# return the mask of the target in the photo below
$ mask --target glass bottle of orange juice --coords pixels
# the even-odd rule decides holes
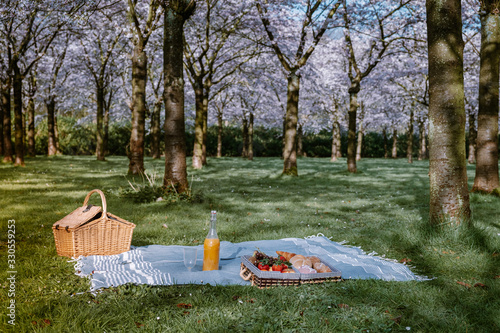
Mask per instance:
[[[203,271],[215,270],[219,270],[219,261],[220,241],[217,234],[216,229],[216,211],[211,211],[210,229],[204,243]]]

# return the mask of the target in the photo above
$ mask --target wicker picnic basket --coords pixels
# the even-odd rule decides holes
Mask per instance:
[[[84,201],[83,206],[77,209],[54,224],[52,229],[54,234],[57,254],[61,256],[73,257],[95,255],[110,255],[122,253],[130,250],[130,246],[135,225],[112,214],[107,211],[107,206],[105,197],[102,191],[95,189],[88,193]],[[94,192],[100,195],[102,203],[102,208],[98,206],[88,205],[89,198]]]

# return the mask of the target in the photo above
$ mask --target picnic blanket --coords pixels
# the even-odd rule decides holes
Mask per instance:
[[[269,255],[276,255],[276,250],[306,255],[315,255],[341,271],[343,279],[380,279],[390,281],[400,281],[421,280],[426,279],[411,272],[408,266],[397,262],[366,253],[360,248],[347,246],[334,242],[323,236],[312,236],[304,239],[296,238],[288,238],[276,240],[264,240],[235,243],[222,241],[220,249],[220,269],[216,271],[202,271],[203,251],[203,245],[198,245],[197,264],[190,273],[185,267],[183,261],[183,246],[174,246],[153,245],[138,247],[118,255],[81,257],[76,260],[75,270],[77,275],[84,276],[90,278],[92,291],[100,289],[129,283],[136,284],[161,285],[186,284],[237,285],[248,285],[250,281],[244,281],[239,274],[242,255],[250,255],[257,249]]]

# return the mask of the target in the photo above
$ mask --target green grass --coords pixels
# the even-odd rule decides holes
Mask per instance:
[[[462,332],[500,332],[500,316],[500,201],[499,197],[471,194],[473,217],[472,226],[434,230],[428,226],[428,161],[417,161],[410,165],[404,160],[366,159],[358,162],[358,174],[348,174],[345,160],[331,164],[328,159],[303,158],[299,160],[299,177],[281,176],[282,160],[275,158],[258,158],[252,161],[235,158],[210,158],[208,166],[201,170],[188,170],[192,190],[201,200],[191,203],[158,202],[138,204],[120,195],[129,185],[128,181],[142,183],[142,179],[125,177],[129,160],[123,157],[110,157],[104,162],[95,161],[95,157],[65,156],[27,159],[26,168],[0,165],[1,277],[2,331],[29,332],[387,332]],[[89,293],[89,281],[74,275],[73,263],[56,255],[51,225],[82,204],[86,194],[94,188],[102,189],[106,195],[109,211],[136,224],[132,244],[138,246],[153,244],[195,245],[203,241],[212,208],[218,210],[218,232],[221,239],[233,242],[290,237],[304,237],[321,233],[335,241],[342,241],[396,260],[408,259],[414,272],[433,278],[423,282],[388,282],[372,280],[352,280],[335,283],[263,290],[247,286],[179,286],[157,287],[127,285],[108,289],[96,295]],[[7,273],[7,220],[16,220],[16,326],[7,324],[8,289]],[[147,172],[163,175],[164,161],[146,159]],[[470,186],[474,177],[474,166],[469,166]],[[178,308],[178,303],[192,304],[190,309]],[[90,202],[99,203],[98,195]],[[487,287],[473,287],[478,282]],[[456,282],[468,284],[470,288]]]

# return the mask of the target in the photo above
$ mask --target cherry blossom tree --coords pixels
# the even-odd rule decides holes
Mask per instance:
[[[97,160],[104,161],[105,159],[107,141],[106,137],[109,115],[106,111],[106,106],[109,108],[113,92],[111,83],[118,75],[116,68],[119,61],[123,56],[122,52],[125,46],[125,42],[123,39],[125,32],[125,8],[119,3],[110,3],[94,13],[91,20],[87,21],[86,32],[78,35],[81,54],[81,59],[85,65],[86,69],[92,77],[95,90],[96,108],[96,125],[97,123],[96,136],[97,141],[96,148],[96,152]]]
[[[17,11],[16,16],[9,17],[3,26],[2,34],[8,42],[8,58],[9,62],[8,66],[10,78],[6,85],[5,89],[11,89],[7,84],[11,82],[13,90],[13,99],[15,134],[15,165],[24,166],[24,138],[22,88],[23,84],[23,79],[28,75],[32,68],[42,57],[65,23],[58,21],[51,21],[49,16],[45,13],[43,8],[32,2],[30,10],[20,10],[19,3],[12,3],[12,10]]]
[[[415,14],[409,6],[411,0],[399,1],[366,1],[360,1],[348,3],[347,0],[343,0],[344,10],[344,28],[346,48],[346,56],[348,60],[348,74],[350,83],[349,90],[350,101],[348,139],[347,163],[349,172],[353,173],[357,172],[356,161],[356,124],[358,103],[357,97],[361,87],[361,81],[367,77],[384,57],[402,47],[402,41],[406,39],[405,33],[410,23],[416,21]],[[358,32],[354,37],[351,32],[354,28]]]
[[[298,112],[300,81],[300,70],[304,67],[331,23],[333,17],[342,1],[332,1],[308,0],[300,3],[284,4],[280,2],[271,2],[258,0],[256,5],[264,27],[274,52],[286,74],[288,83],[285,125],[284,132],[284,161],[283,174],[298,176],[296,139],[298,118]],[[292,36],[298,33],[299,42],[295,53],[290,47]],[[295,19],[296,15],[291,20],[292,12],[302,11],[303,18],[299,21]],[[278,27],[283,28],[283,31],[279,32]]]
[[[40,92],[47,112],[48,144],[48,155],[52,156],[57,154],[61,154],[60,147],[58,150],[58,139],[56,135],[57,121],[57,109],[56,104],[58,96],[61,94],[60,88],[68,78],[70,72],[63,67],[68,48],[70,35],[66,32],[65,36],[61,36],[59,44],[57,41],[51,46],[47,55],[43,60],[40,67],[38,79],[42,88]],[[29,127],[34,126],[34,116],[30,115]]]
[[[238,32],[243,29],[250,6],[247,1],[221,0],[207,0],[198,2],[198,9],[187,25],[186,41],[184,45],[185,62],[188,75],[195,94],[195,106],[196,110],[195,125],[195,135],[192,164],[193,168],[199,169],[206,164],[206,144],[208,113],[208,105],[212,91],[216,85],[222,85],[235,73],[239,66],[253,56],[253,49],[249,44],[247,38],[243,38]]]

